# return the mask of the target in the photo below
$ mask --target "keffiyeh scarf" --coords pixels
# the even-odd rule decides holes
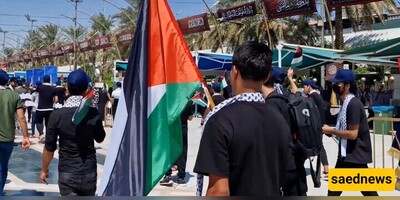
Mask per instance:
[[[237,102],[257,102],[264,103],[265,101],[261,93],[243,93],[228,99],[227,99],[216,106],[212,110],[205,118],[203,127],[202,132],[203,134],[203,132],[208,120],[216,113],[223,108]],[[202,196],[202,192],[203,186],[204,176],[198,173],[197,178],[197,190],[196,195],[198,196]]]
[[[83,97],[84,96],[70,96],[66,101],[63,107],[70,108],[79,107],[81,101]]]
[[[343,105],[342,106],[338,115],[338,117],[335,129],[338,130],[347,130],[347,112],[348,104],[350,103],[351,99],[355,97],[353,94],[349,94],[344,101]],[[346,157],[346,151],[347,143],[347,139],[340,138],[340,147],[341,157]]]

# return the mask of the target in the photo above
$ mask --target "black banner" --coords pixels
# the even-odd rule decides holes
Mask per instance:
[[[316,7],[315,0],[264,0],[264,4],[268,18],[271,19],[287,17],[296,15],[309,14],[316,12]]]
[[[226,9],[219,9],[217,12],[218,18],[220,18],[222,22],[223,21],[227,21],[249,17],[256,15],[257,13],[256,3],[255,2],[252,2],[244,4],[241,5]]]

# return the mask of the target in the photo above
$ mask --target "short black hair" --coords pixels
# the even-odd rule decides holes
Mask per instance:
[[[350,92],[351,93],[355,95],[357,94],[358,90],[356,82],[348,82],[344,84],[349,84],[350,86],[349,90]]]
[[[77,88],[69,87],[68,86],[68,90],[71,96],[72,95],[81,95],[86,91],[88,87]]]
[[[250,41],[244,43],[238,47],[235,51],[233,55],[233,60],[232,64],[237,68],[241,75],[242,79],[247,80],[262,81],[267,79],[272,69],[272,52],[269,47],[265,44],[254,41]]]
[[[271,88],[274,87],[275,81],[273,77],[273,73],[272,75],[273,72],[271,71],[266,82],[264,82],[264,86]]]

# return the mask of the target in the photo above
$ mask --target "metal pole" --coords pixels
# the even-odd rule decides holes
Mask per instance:
[[[281,68],[282,68],[282,55],[281,50],[283,49],[279,48],[278,49],[278,67]]]
[[[324,33],[325,29],[324,28],[325,24],[324,20],[325,16],[325,11],[326,13],[324,4],[322,1],[321,7],[322,13],[321,18],[322,22],[321,35],[321,48],[324,48],[325,42],[324,37]]]
[[[76,37],[77,21],[77,7],[78,1],[75,1],[75,11],[74,26],[74,48],[73,46],[74,50],[74,68],[72,69],[76,70],[77,68],[77,63],[76,58],[77,54],[76,50],[77,52],[76,44],[77,40],[76,42]]]

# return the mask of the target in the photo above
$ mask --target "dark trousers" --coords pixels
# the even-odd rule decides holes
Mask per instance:
[[[4,187],[6,183],[8,172],[8,165],[14,146],[14,142],[0,142],[0,196],[3,196],[3,193]]]
[[[37,126],[39,133],[40,136],[44,134],[43,120],[45,120],[45,125],[47,128],[49,118],[52,112],[53,111],[36,111],[36,120]]]
[[[60,191],[61,196],[94,196],[96,191],[97,176],[97,172],[94,172],[83,175],[78,175],[70,173],[66,173],[60,172],[59,174],[59,178],[58,183]]]
[[[32,112],[32,117],[31,130],[32,134],[30,135],[34,136],[35,135],[35,131],[36,127],[35,124],[36,126],[36,112]]]
[[[366,164],[360,164],[345,162],[340,159],[339,158],[336,164],[335,168],[368,168],[368,165]],[[377,192],[375,191],[361,191],[361,193],[365,196],[379,196]],[[343,191],[332,191],[328,190],[328,196],[340,196],[342,192]]]
[[[321,161],[322,165],[329,165],[326,151],[323,145],[322,144],[321,153],[320,151]]]
[[[186,173],[187,152],[188,146],[188,129],[187,125],[183,125],[182,127],[182,131],[183,147],[182,153],[179,157],[176,162],[176,164],[178,168],[178,177],[184,179],[185,179]],[[169,169],[166,174],[166,176],[170,176],[172,174],[172,170],[170,169]]]
[[[28,123],[31,122],[31,119],[32,119],[33,122],[33,119],[31,117],[32,115],[32,108],[34,107],[27,107],[28,115]]]

